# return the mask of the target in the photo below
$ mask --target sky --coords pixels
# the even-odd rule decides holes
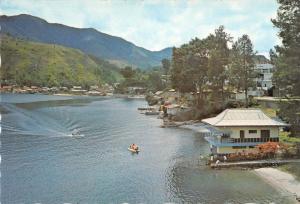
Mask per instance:
[[[91,27],[108,34],[121,37],[137,45],[153,51],[162,49],[168,47],[179,46],[190,41],[193,37],[204,38],[221,25],[225,25],[225,31],[229,33],[235,40],[244,34],[248,34],[254,45],[254,49],[261,54],[268,55],[269,50],[281,42],[277,36],[277,30],[270,21],[271,18],[275,18],[278,5],[276,0],[260,0],[258,1],[248,0],[146,0],[0,0],[0,15],[15,15],[24,13],[39,17],[44,19],[51,23],[59,23],[79,28],[86,28]]]

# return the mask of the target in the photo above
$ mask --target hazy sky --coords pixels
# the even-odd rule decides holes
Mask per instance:
[[[80,28],[92,27],[102,32],[121,37],[147,49],[154,50],[159,50],[171,46],[179,46],[184,43],[195,37],[201,38],[205,37],[220,25],[224,25],[226,30],[236,39],[243,34],[248,34],[253,42],[256,50],[260,53],[266,53],[275,45],[279,43],[277,35],[277,31],[273,26],[270,20],[276,16],[277,5],[276,0],[200,0],[196,1],[164,0],[80,0],[0,0],[0,11],[1,15],[14,15],[24,13],[29,14],[43,18],[49,22],[61,23],[67,25]]]

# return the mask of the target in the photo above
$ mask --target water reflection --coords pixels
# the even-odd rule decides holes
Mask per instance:
[[[39,108],[65,106],[83,106],[94,101],[100,101],[109,99],[110,98],[100,97],[82,97],[78,98],[69,99],[59,100],[43,101],[39,101],[28,103],[17,103],[16,106],[22,108],[30,110],[35,109],[39,109]]]

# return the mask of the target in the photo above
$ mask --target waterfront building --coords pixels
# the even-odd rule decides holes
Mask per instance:
[[[83,90],[81,86],[73,86],[73,87],[70,91],[71,93],[76,94],[83,94],[87,92],[88,91],[84,89]]]
[[[215,131],[204,138],[209,142],[211,146],[211,150],[214,155],[225,155],[233,153],[245,153],[245,154],[256,151],[255,147],[260,144],[267,142],[279,142],[279,135],[280,127],[288,126],[286,125],[288,124],[272,119],[266,115],[259,109],[227,109],[215,117],[204,119],[201,121],[212,126]]]
[[[127,90],[128,93],[132,95],[145,94],[146,90],[146,88],[142,87],[128,87]]]

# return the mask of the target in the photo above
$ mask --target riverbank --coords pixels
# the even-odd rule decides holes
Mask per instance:
[[[284,172],[274,168],[262,168],[258,169],[255,169],[254,172],[256,174],[259,176],[271,185],[275,187],[276,188],[291,194],[295,196],[295,197],[299,199],[300,197],[300,182],[296,180],[296,179],[293,175],[286,172]]]
[[[145,99],[145,95],[137,95],[125,94],[121,94],[107,93],[104,95],[96,95],[83,93],[79,93],[63,92],[46,92],[48,93],[40,92],[36,92],[32,93],[26,92],[21,92],[23,93],[16,92],[0,91],[1,94],[29,94],[36,95],[34,94],[41,95],[46,95],[61,96],[65,97],[70,96],[100,96],[109,97],[120,98],[137,99]]]
[[[212,168],[218,168],[216,169],[225,168],[256,168],[261,167],[276,166],[293,163],[300,163],[300,159],[265,159],[263,160],[256,160],[248,161],[250,160],[242,161],[227,162],[215,163],[211,163],[210,166]]]

